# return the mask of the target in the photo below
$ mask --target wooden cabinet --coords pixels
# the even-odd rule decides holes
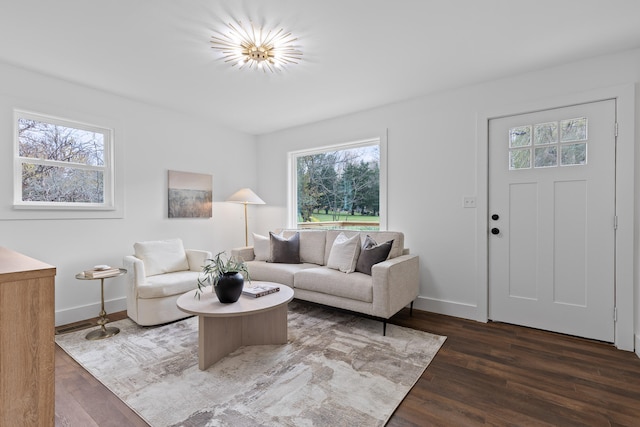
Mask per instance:
[[[0,246],[0,426],[53,426],[55,413],[55,359],[55,330],[54,291],[56,268],[52,266]]]

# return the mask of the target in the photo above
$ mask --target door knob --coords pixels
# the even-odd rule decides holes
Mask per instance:
[[[497,214],[493,214],[491,217],[492,220],[497,221],[499,219],[499,215]]]
[[[497,228],[492,228],[491,231],[492,234],[496,235],[500,233],[500,230]]]

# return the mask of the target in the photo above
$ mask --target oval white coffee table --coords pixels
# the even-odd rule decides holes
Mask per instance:
[[[199,339],[198,344],[199,366],[200,370],[205,370],[213,364],[242,346],[249,345],[286,344],[288,340],[287,313],[287,305],[293,298],[294,294],[292,289],[286,286],[273,283],[280,287],[280,291],[257,298],[242,295],[237,302],[228,304],[220,303],[210,286],[203,289],[200,299],[195,298],[195,290],[187,292],[178,298],[177,305],[179,309],[190,314],[199,315]],[[253,281],[252,285],[270,283]]]

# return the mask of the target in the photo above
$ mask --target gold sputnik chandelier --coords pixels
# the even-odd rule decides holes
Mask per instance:
[[[219,32],[211,38],[212,47],[222,52],[225,62],[229,62],[233,66],[261,69],[266,72],[267,69],[272,72],[283,68],[287,65],[297,64],[303,54],[294,43],[297,39],[290,32],[286,32],[282,29],[265,31],[261,27],[257,29],[251,21],[250,29],[246,29],[240,21],[235,25],[228,23],[226,33]]]

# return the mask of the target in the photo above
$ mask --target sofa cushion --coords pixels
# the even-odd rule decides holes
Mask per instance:
[[[357,261],[360,251],[360,238],[358,234],[348,238],[344,233],[340,233],[334,241],[329,256],[327,263],[327,267],[338,270],[345,273],[351,273],[355,271]]]
[[[369,235],[378,242],[385,242],[393,240],[393,242],[388,258],[389,259],[395,258],[403,255],[404,248],[404,235],[402,232],[386,231],[367,231],[362,235],[364,241],[365,235]]]
[[[344,233],[348,237],[355,235],[360,235],[363,242],[367,234],[369,235],[378,242],[384,242],[393,240],[392,247],[388,257],[390,259],[403,255],[404,247],[404,235],[402,232],[386,231],[370,231],[362,232],[351,230],[327,230],[326,233],[325,258],[326,260],[328,258],[330,249],[335,239],[340,233]]]
[[[181,239],[169,239],[154,241],[138,242],[134,244],[135,256],[143,261],[146,276],[151,276],[173,272],[189,270],[189,266],[185,250]]]
[[[184,293],[197,288],[197,281],[200,273],[192,271],[180,271],[153,276],[148,278],[144,284],[138,285],[138,297],[144,299],[165,297]]]
[[[265,261],[269,259],[270,255],[270,237],[263,236],[255,233],[253,233],[253,238],[254,244],[253,248],[254,252],[255,260],[261,261]]]
[[[377,243],[371,236],[367,235],[363,244],[362,243],[361,251],[356,264],[356,271],[369,275],[371,275],[371,270],[373,265],[386,260],[392,247],[393,240],[380,244]]]
[[[323,230],[284,230],[282,233],[284,237],[289,237],[297,232],[300,234],[300,261],[304,263],[311,263],[319,265],[324,265],[325,259],[325,250],[326,232]]]
[[[302,289],[370,303],[373,301],[373,288],[371,276],[366,275],[361,273],[345,274],[327,267],[316,267],[297,272],[294,278],[294,289]]]
[[[248,261],[246,264],[250,274],[251,280],[267,281],[274,282],[293,287],[294,283],[294,275],[299,271],[311,268],[317,268],[318,266],[314,264],[303,263],[297,264],[275,263],[268,263],[264,261]]]
[[[299,233],[296,233],[290,237],[286,238],[274,233],[270,232],[270,257],[268,261],[274,263],[281,263],[296,264],[300,263],[299,246],[300,248],[300,238]]]

